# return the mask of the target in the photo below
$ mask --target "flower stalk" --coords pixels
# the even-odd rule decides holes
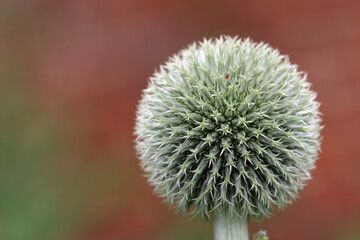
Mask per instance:
[[[242,218],[236,215],[232,215],[225,211],[217,211],[214,215],[214,239],[217,240],[248,240],[248,221],[246,218]]]

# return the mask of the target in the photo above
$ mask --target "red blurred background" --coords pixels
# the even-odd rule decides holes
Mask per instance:
[[[138,165],[133,146],[133,133],[136,105],[153,71],[170,56],[193,41],[222,34],[237,35],[267,42],[290,56],[291,61],[307,72],[320,101],[324,124],[322,152],[312,179],[295,203],[261,222],[250,222],[251,234],[260,229],[266,229],[271,239],[275,240],[351,240],[360,239],[360,161],[359,157],[360,109],[360,1],[352,0],[253,1],[217,0],[168,1],[162,0],[86,0],[1,0],[0,5],[0,240],[124,240],[212,239],[212,225],[177,214],[153,194]]]

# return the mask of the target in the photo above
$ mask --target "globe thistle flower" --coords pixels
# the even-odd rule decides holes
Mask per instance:
[[[231,216],[237,216],[243,219],[261,218],[268,215],[272,206],[282,207],[291,202],[310,177],[310,170],[314,168],[320,144],[320,133],[319,103],[315,101],[316,94],[312,91],[306,75],[289,62],[288,58],[266,44],[225,36],[217,39],[194,43],[170,58],[150,79],[148,87],[143,91],[143,95],[138,107],[135,131],[137,136],[136,147],[143,168],[151,185],[155,187],[156,192],[184,212],[198,215],[207,220],[212,212],[225,212]]]

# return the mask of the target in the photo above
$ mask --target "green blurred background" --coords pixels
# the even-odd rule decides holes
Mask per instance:
[[[283,211],[275,211],[275,215],[260,222],[250,222],[251,233],[265,228],[272,240],[360,240],[360,182],[359,178],[360,160],[360,124],[360,1],[351,0],[253,1],[227,0],[188,0],[176,1],[152,0],[1,0],[0,5],[0,240],[171,240],[184,239],[193,240],[212,239],[212,224],[189,219],[171,209],[153,194],[138,165],[133,146],[133,131],[136,106],[149,75],[171,55],[195,40],[227,34],[253,38],[257,41],[265,41],[278,48],[303,70],[307,72],[320,101],[324,122],[322,152],[312,179],[295,203]]]

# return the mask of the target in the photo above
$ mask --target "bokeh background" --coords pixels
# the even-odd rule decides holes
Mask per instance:
[[[184,0],[180,1],[150,0],[1,0],[0,5],[0,240],[174,240],[179,239],[198,240],[213,239],[212,225],[177,214],[153,194],[138,165],[133,145],[133,133],[136,105],[153,71],[170,56],[193,41],[222,34],[237,35],[267,42],[290,56],[290,60],[307,72],[320,101],[324,124],[322,152],[312,179],[301,193],[299,200],[283,211],[276,211],[272,218],[250,223],[251,234],[265,228],[272,240],[360,240],[360,66],[360,0],[302,0],[296,1]]]

